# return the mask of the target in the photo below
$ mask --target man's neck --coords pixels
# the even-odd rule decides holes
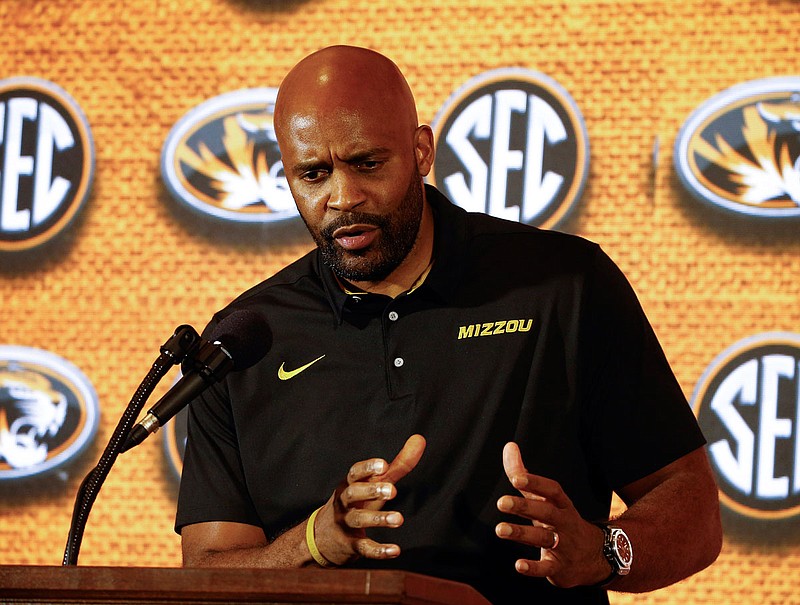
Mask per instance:
[[[394,298],[404,293],[412,291],[422,284],[430,271],[432,264],[432,259],[412,281],[404,279],[395,281],[389,278],[379,282],[350,282],[355,289],[362,292],[385,295]],[[349,293],[357,293],[355,292],[349,292],[350,288],[344,288]]]

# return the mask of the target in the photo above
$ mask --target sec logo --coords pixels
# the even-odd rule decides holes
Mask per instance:
[[[437,142],[437,156],[429,180],[440,188],[456,204],[469,211],[489,213],[494,216],[547,228],[559,225],[569,213],[583,192],[589,169],[589,142],[583,118],[575,102],[559,84],[543,74],[520,68],[508,68],[490,71],[471,79],[451,96],[434,120],[432,126]]]
[[[91,190],[94,168],[94,145],[88,122],[74,100],[61,88],[50,82],[34,78],[14,78],[0,81],[0,205],[0,251],[17,251],[29,249],[44,243],[63,231],[78,214]]]
[[[693,406],[708,443],[709,456],[717,477],[721,502],[730,509],[747,517],[765,520],[785,519],[800,514],[800,334],[766,333],[743,340],[726,349],[711,363],[698,383],[693,398]]]

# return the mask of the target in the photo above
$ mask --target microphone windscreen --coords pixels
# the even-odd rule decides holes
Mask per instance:
[[[212,342],[219,342],[233,360],[233,370],[242,370],[251,367],[265,356],[272,344],[272,333],[264,315],[250,309],[242,309],[235,311],[223,318],[213,330],[209,339]]]

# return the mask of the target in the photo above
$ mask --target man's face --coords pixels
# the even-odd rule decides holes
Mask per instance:
[[[405,194],[397,206],[384,214],[356,211],[339,214],[320,227],[313,227],[301,212],[307,226],[321,252],[324,262],[343,278],[354,282],[383,280],[405,259],[415,244],[419,229],[423,204],[422,186],[418,176],[412,176]]]
[[[292,117],[280,142],[286,176],[300,213],[326,262],[340,277],[355,282],[382,281],[399,266],[413,248],[418,235],[424,200],[420,168],[415,147],[418,134],[399,127],[397,121],[372,108],[360,111],[313,107]]]

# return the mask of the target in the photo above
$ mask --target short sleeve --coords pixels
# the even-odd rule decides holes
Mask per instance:
[[[587,281],[581,311],[580,362],[586,370],[582,382],[583,396],[590,420],[592,449],[598,455],[608,485],[614,490],[650,474],[706,443],[691,409],[630,283],[609,257],[598,247]]]
[[[225,381],[206,390],[203,394],[191,403],[188,412],[188,434],[179,491],[175,529],[178,534],[185,525],[211,521],[229,521],[262,526],[247,490]]]

